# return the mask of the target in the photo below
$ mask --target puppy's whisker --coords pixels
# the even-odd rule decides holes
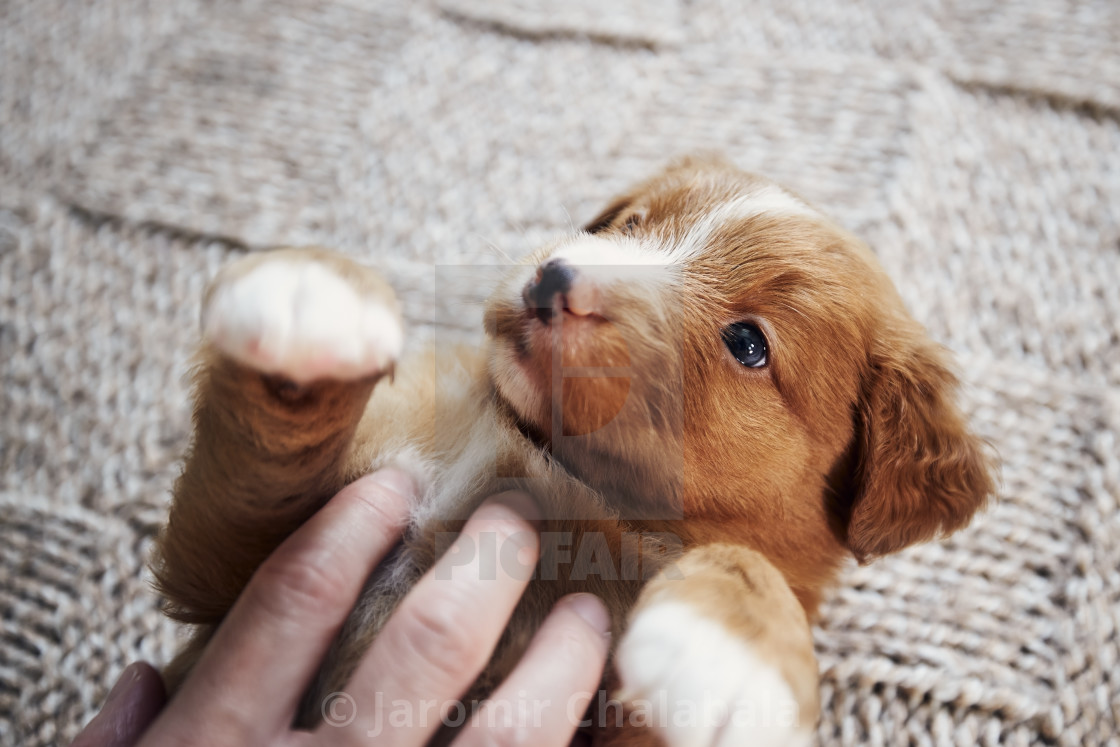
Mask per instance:
[[[579,231],[574,222],[569,211],[565,205],[561,202],[560,206],[563,211],[568,222],[570,232],[575,233]]]
[[[495,255],[504,262],[510,264],[515,264],[514,260],[510,254],[504,250],[496,243],[492,240],[481,234],[476,233],[470,235],[475,238],[483,242],[487,249],[494,255]]]
[[[524,241],[528,239],[528,232],[524,224],[519,221],[514,221],[513,225],[515,229],[518,233],[521,239]]]

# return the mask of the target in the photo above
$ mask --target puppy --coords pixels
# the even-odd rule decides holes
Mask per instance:
[[[324,695],[339,689],[409,586],[435,561],[444,538],[487,496],[512,487],[529,491],[542,507],[544,536],[563,536],[566,547],[550,553],[545,542],[541,566],[471,697],[484,697],[510,670],[553,603],[565,594],[584,590],[599,595],[612,611],[614,651],[603,686],[642,719],[610,718],[591,729],[600,744],[804,744],[818,717],[817,670],[809,627],[824,589],[851,555],[862,562],[962,528],[992,493],[992,463],[953,402],[957,383],[943,352],[911,317],[871,252],[808,203],[773,183],[713,159],[682,160],[615,201],[584,229],[538,250],[506,276],[485,306],[486,349],[437,349],[400,358],[404,339],[394,295],[376,273],[328,250],[302,249],[253,254],[222,270],[205,295],[193,442],[153,564],[171,616],[196,626],[193,640],[165,673],[172,687],[185,674],[262,559],[345,483],[382,465],[402,465],[423,486],[405,542],[371,579],[305,700],[299,723],[314,724]],[[674,719],[674,710],[699,704],[723,712],[723,718]]]

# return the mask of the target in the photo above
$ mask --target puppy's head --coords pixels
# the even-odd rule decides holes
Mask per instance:
[[[764,179],[712,160],[687,160],[618,198],[583,231],[540,250],[508,278],[488,304],[485,322],[493,344],[491,372],[497,394],[516,414],[525,429],[579,476],[611,496],[678,507],[685,516],[728,528],[768,554],[794,559],[830,542],[865,560],[963,526],[992,491],[989,459],[953,403],[957,384],[942,351],[912,318],[870,251],[797,196]]]

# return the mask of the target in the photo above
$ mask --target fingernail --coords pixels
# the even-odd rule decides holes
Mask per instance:
[[[388,467],[377,471],[364,478],[379,486],[395,493],[410,500],[414,499],[416,492],[416,486],[414,480],[402,470],[392,467]]]
[[[106,707],[129,692],[136,683],[140,680],[142,673],[142,664],[139,662],[134,662],[124,669],[108,695],[105,702]]]
[[[541,518],[541,512],[539,507],[533,499],[527,493],[520,491],[509,491],[492,496],[490,502],[504,505],[532,524],[538,528]]]
[[[610,615],[605,605],[600,598],[593,594],[587,593],[576,593],[565,598],[564,602],[591,627],[602,635],[609,635],[611,628],[611,620]]]

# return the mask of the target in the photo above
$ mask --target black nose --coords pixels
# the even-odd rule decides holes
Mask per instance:
[[[551,321],[553,307],[556,296],[565,294],[571,289],[576,273],[575,269],[560,259],[550,259],[539,267],[536,278],[527,284],[523,293],[526,306],[542,321],[547,322]]]

